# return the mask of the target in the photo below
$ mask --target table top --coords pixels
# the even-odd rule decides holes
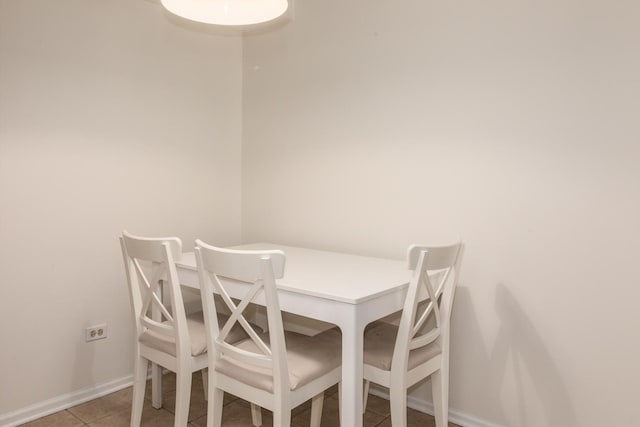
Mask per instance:
[[[366,301],[407,287],[412,275],[405,261],[394,260],[287,246],[270,243],[255,243],[236,246],[232,249],[257,250],[280,249],[286,254],[286,260],[284,277],[277,281],[279,289],[352,304],[359,304]],[[178,267],[192,270],[196,269],[195,256],[194,252],[186,252],[176,263]]]

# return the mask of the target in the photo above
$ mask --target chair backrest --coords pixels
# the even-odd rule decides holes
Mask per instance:
[[[284,275],[285,254],[280,250],[249,251],[218,248],[197,240],[195,248],[208,342],[214,344],[209,346],[210,364],[224,355],[229,359],[260,368],[267,368],[272,372],[274,393],[288,392],[290,386],[283,326],[275,280],[280,278]],[[266,306],[269,335],[269,343],[265,343],[259,334],[244,316],[245,308],[259,297],[263,297]],[[240,324],[261,353],[254,353],[238,348],[235,344],[225,341],[232,328],[236,323]],[[231,313],[225,325],[218,325],[214,293],[219,294]],[[245,282],[252,284],[244,295],[236,304],[227,290],[239,282]]]
[[[174,259],[181,257],[182,244],[180,239],[175,237],[159,238],[147,238],[134,236],[124,231],[120,239],[125,268],[128,282],[133,316],[135,320],[136,334],[136,342],[142,333],[147,331],[174,339],[176,343],[176,353],[178,357],[190,355],[190,341],[187,327],[185,311]],[[164,286],[160,286],[162,280]]]
[[[407,258],[409,269],[414,271],[407,293],[399,326],[394,351],[391,371],[402,371],[406,370],[410,351],[419,349],[437,340],[442,342],[443,338],[448,338],[449,323],[457,279],[463,244],[459,242],[454,244],[443,246],[413,245],[408,248]]]

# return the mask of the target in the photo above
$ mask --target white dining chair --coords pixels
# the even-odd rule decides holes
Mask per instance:
[[[186,426],[188,419],[192,373],[207,367],[206,342],[203,324],[202,313],[194,313],[188,317],[185,313],[180,287],[174,262],[176,257],[180,257],[182,245],[180,239],[174,237],[166,238],[148,238],[132,236],[125,231],[120,239],[128,281],[135,328],[133,401],[131,416],[131,427],[140,426],[147,376],[148,361],[153,362],[176,373],[175,427]]]
[[[290,426],[292,409],[311,398],[312,403],[311,416],[311,427],[319,427],[322,411],[324,391],[339,382],[341,377],[341,336],[337,329],[328,330],[312,337],[284,330],[276,281],[284,275],[285,254],[279,250],[259,251],[246,251],[218,248],[197,240],[195,248],[209,349],[209,396],[207,422],[208,427],[221,427],[224,392],[228,392],[252,403],[254,424],[261,425],[260,407],[273,411],[273,425],[279,427]],[[255,330],[244,316],[244,310],[252,301],[266,306],[268,330],[265,334]],[[213,297],[214,293],[219,294],[230,309],[231,314],[227,322],[219,324]],[[227,339],[232,327],[239,323],[250,337],[234,344]],[[241,296],[236,303],[231,296]]]
[[[203,379],[206,391],[207,344],[202,310],[186,315],[179,282],[174,262],[182,254],[182,245],[180,239],[175,237],[159,238],[136,237],[124,231],[120,239],[127,278],[134,322],[134,366],[133,399],[130,426],[135,427],[140,426],[147,376],[148,362],[155,363],[176,373],[175,427],[187,426],[191,388],[192,373],[203,369]],[[236,328],[230,332],[229,339],[238,341],[247,337],[241,328]],[[221,320],[227,319],[221,315]]]
[[[365,409],[370,382],[389,388],[391,415],[391,423],[393,427],[407,427],[407,388],[430,376],[431,380],[436,426],[445,427],[448,423],[449,336],[451,311],[453,303],[461,257],[462,243],[444,246],[411,245],[408,250],[408,260],[409,268],[414,271],[407,293],[399,324],[397,325],[382,321],[374,322],[365,329],[364,342],[364,351]]]

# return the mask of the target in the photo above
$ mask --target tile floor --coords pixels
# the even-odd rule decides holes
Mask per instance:
[[[125,389],[48,416],[22,425],[26,427],[73,427],[80,426],[103,427],[129,427],[132,391],[130,387]],[[172,427],[174,420],[175,396],[175,374],[167,373],[163,382],[163,408],[158,410],[152,408],[150,400],[150,384],[147,385],[147,394],[143,411],[142,426],[155,427]],[[223,427],[251,426],[249,403],[226,393],[223,414]],[[206,427],[206,402],[204,398],[201,374],[194,374],[189,419],[189,427]],[[390,427],[389,401],[370,395],[364,419],[364,427]],[[322,419],[322,427],[339,427],[337,391],[335,387],[326,393]],[[408,427],[435,427],[434,417],[409,409],[408,414]],[[310,406],[308,402],[293,410],[292,416],[292,427],[309,427]],[[272,427],[272,417],[269,411],[263,410],[263,427]],[[450,422],[449,427],[459,427]]]

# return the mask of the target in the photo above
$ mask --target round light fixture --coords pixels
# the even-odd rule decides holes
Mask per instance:
[[[272,20],[283,14],[288,8],[288,0],[161,0],[164,7],[172,13],[181,17],[191,20],[210,24],[238,26],[256,24]]]

